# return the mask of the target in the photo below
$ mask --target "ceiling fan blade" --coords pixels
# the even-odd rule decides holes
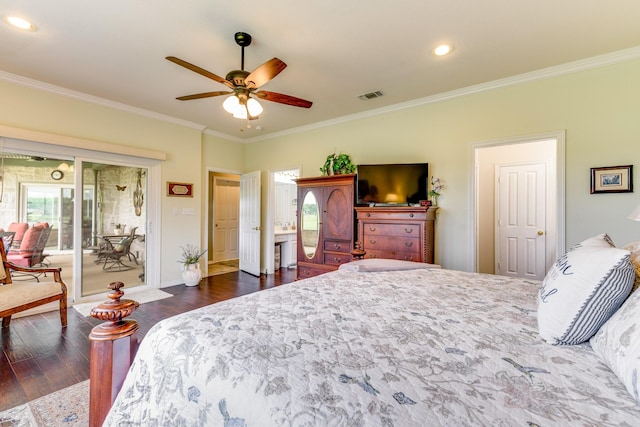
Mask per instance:
[[[276,76],[287,67],[287,64],[277,58],[272,58],[272,59],[264,63],[246,77],[245,82],[246,88],[255,89],[265,84]]]
[[[261,99],[293,106],[305,108],[310,108],[314,104],[310,101],[288,95],[267,91],[259,91],[254,94]]]
[[[189,95],[177,97],[176,99],[181,101],[197,99],[212,97],[224,95],[234,93],[231,91],[215,91],[213,92],[208,92]]]
[[[174,63],[206,77],[225,85],[232,89],[234,88],[234,84],[221,77],[215,74],[197,66],[173,56],[169,56],[165,58]]]

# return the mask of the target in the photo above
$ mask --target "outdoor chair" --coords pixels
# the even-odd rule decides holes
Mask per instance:
[[[105,245],[105,249],[102,249],[99,254],[99,258],[104,262],[103,266],[103,270],[110,271],[122,271],[131,269],[132,267],[123,263],[121,258],[126,257],[131,261],[133,256],[133,261],[138,264],[136,256],[130,251],[131,245],[135,238],[135,232],[138,227],[133,227],[127,236],[123,236],[119,241],[114,243],[113,241],[107,238],[103,238]]]
[[[19,247],[24,235],[29,228],[29,224],[25,222],[11,222],[7,228],[7,231],[16,233],[14,235],[13,243],[14,247]],[[9,250],[7,247],[6,251],[9,252]]]
[[[10,251],[6,256],[8,261],[23,267],[44,267],[45,258],[49,255],[43,253],[51,232],[51,228],[45,223],[43,224],[37,224],[27,230],[25,233],[19,248]],[[38,280],[38,276],[31,273],[26,274],[19,272],[14,272],[14,276],[31,276]]]
[[[10,323],[12,315],[26,310],[52,302],[59,301],[60,318],[62,327],[67,327],[67,288],[61,277],[60,268],[31,268],[19,266],[8,261],[4,246],[0,238],[0,255],[3,264],[0,270],[0,316],[3,328],[8,327]],[[11,275],[12,271],[38,275],[49,273],[53,275],[52,280],[44,281],[13,283]]]

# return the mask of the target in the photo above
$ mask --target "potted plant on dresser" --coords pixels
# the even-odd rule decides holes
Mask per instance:
[[[186,245],[185,247],[181,247],[182,251],[182,255],[179,261],[183,266],[182,274],[182,278],[184,281],[185,286],[197,286],[202,278],[202,272],[200,268],[200,260],[206,251],[206,249],[201,251],[199,247],[192,245]]]

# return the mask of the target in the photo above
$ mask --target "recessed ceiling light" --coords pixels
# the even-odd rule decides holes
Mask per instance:
[[[22,18],[14,16],[6,16],[2,18],[4,22],[16,28],[27,31],[36,31],[36,26],[30,22]]]
[[[438,56],[443,56],[448,54],[452,52],[453,49],[451,45],[448,45],[444,44],[439,46],[434,49],[434,54]]]

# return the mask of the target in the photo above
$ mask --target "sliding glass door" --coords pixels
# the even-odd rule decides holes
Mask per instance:
[[[114,281],[123,282],[127,288],[145,285],[146,245],[147,224],[146,205],[144,201],[147,191],[146,184],[147,168],[96,162],[82,161],[82,174],[83,188],[92,190],[83,192],[81,215],[84,229],[88,230],[86,239],[83,232],[82,277],[82,297],[104,292],[108,284]]]
[[[67,285],[70,303],[106,299],[107,285],[114,281],[124,282],[127,288],[160,287],[159,245],[160,203],[160,161],[156,159],[8,138],[0,136],[0,228],[7,230],[15,223],[27,223],[29,228],[40,222],[47,222],[52,226],[46,249],[46,264],[62,268],[62,277]],[[11,247],[18,249],[18,241]]]
[[[73,239],[74,217],[73,210],[75,186],[67,184],[25,183],[21,185],[20,193],[22,202],[20,220],[29,224],[46,223],[52,227],[52,232],[47,243],[47,249],[51,250],[64,251],[73,249]],[[92,186],[87,186],[84,191],[89,194],[93,191]],[[86,231],[83,227],[83,240],[90,236],[85,236]],[[91,204],[86,209],[94,209]]]

